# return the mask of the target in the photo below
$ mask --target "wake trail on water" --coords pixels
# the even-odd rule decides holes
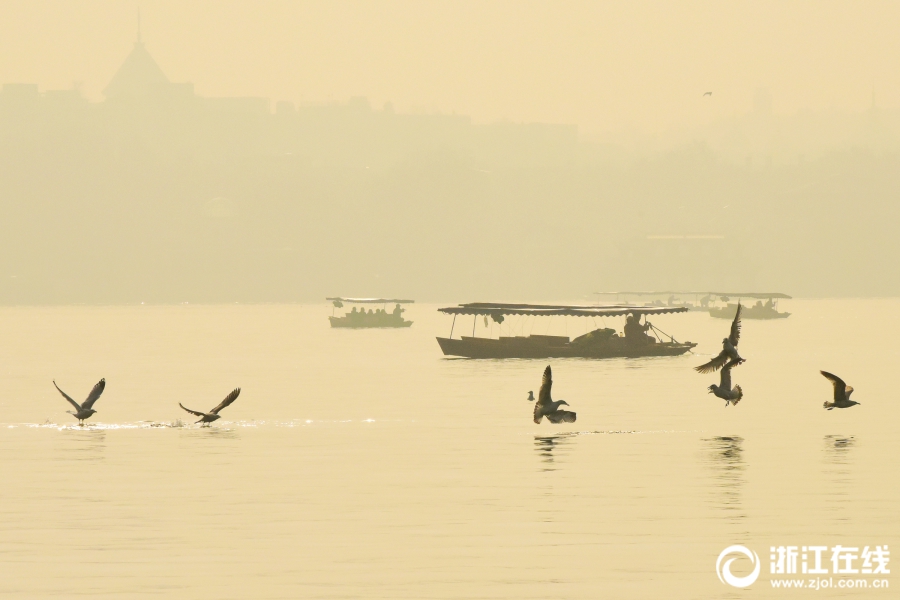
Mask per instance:
[[[127,423],[104,423],[100,422],[82,425],[74,424],[59,424],[48,420],[42,423],[6,423],[0,424],[0,428],[13,429],[19,428],[38,429],[54,429],[60,431],[101,431],[163,429],[192,429],[229,430],[239,428],[264,428],[269,427],[286,428],[305,427],[319,425],[362,423],[363,424],[391,422],[415,422],[406,420],[364,419],[318,420],[308,419],[225,421],[221,420],[214,425],[207,427],[198,423],[186,422],[179,419],[170,422],[160,421],[142,421]]]
[[[637,435],[660,434],[695,433],[699,433],[699,430],[594,430],[590,431],[583,431],[563,432],[552,434],[555,437],[572,437],[586,435]]]

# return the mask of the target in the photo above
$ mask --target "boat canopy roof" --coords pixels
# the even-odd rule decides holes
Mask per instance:
[[[369,304],[374,303],[374,304],[397,303],[399,304],[414,303],[414,300],[406,299],[376,298],[355,298],[333,297],[327,297],[326,300],[334,302],[335,301],[350,303]]]
[[[654,307],[623,305],[594,306],[586,305],[552,305],[530,304],[492,303],[468,303],[452,307],[447,307],[438,309],[441,313],[457,315],[500,315],[571,316],[591,317],[618,316],[630,314],[659,314],[685,312],[689,309],[682,307]]]
[[[677,295],[702,295],[721,296],[741,298],[767,299],[771,298],[780,299],[791,299],[790,295],[772,292],[768,293],[747,292],[741,293],[727,293],[712,291],[621,291],[619,292],[596,292],[595,295],[616,295],[646,296]]]

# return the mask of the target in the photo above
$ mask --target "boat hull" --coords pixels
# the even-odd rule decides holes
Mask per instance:
[[[372,328],[409,328],[413,323],[412,321],[388,319],[377,320],[373,320],[365,322],[360,322],[360,320],[351,320],[344,317],[329,317],[332,328],[351,328],[355,329]]]
[[[580,346],[569,343],[568,338],[553,336],[531,336],[499,339],[464,337],[460,339],[436,338],[444,355],[471,358],[580,358],[596,359],[630,357],[674,356],[683,354],[697,345],[692,343],[656,343],[644,344],[614,343]]]
[[[760,320],[782,319],[789,317],[791,313],[783,312],[779,312],[770,308],[750,306],[742,306],[741,319]],[[709,308],[709,313],[712,317],[732,320],[735,315],[737,305],[733,304],[726,307]]]

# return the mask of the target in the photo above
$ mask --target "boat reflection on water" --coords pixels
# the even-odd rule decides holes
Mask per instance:
[[[728,520],[737,523],[747,518],[744,511],[742,494],[745,483],[744,472],[746,466],[743,456],[743,438],[736,436],[719,436],[706,440],[708,447],[707,459],[713,468],[716,481],[717,497],[714,502],[718,506],[724,511]]]

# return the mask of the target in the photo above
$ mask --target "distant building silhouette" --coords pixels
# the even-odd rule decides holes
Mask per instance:
[[[340,103],[299,103],[255,97],[202,97],[190,83],[171,82],[139,36],[97,103],[86,100],[78,88],[42,91],[35,83],[4,83],[0,96],[0,303],[283,301],[319,298],[347,288],[368,294],[509,299],[574,298],[599,289],[756,287],[783,289],[794,294],[837,293],[835,281],[859,294],[900,294],[890,267],[900,254],[890,227],[897,188],[897,113],[881,109],[858,114],[773,114],[769,92],[756,91],[753,112],[724,118],[678,138],[660,134],[645,144],[637,133],[619,143],[579,139],[577,125],[499,122],[480,125],[465,115],[399,113],[390,102],[377,109],[363,96]],[[843,266],[840,280],[822,274],[834,265]],[[845,245],[828,245],[838,232]]]
[[[137,40],[132,50],[104,90],[103,94],[108,101],[114,101],[132,100],[145,97],[152,93],[168,87],[172,84],[149,53],[142,41]]]

